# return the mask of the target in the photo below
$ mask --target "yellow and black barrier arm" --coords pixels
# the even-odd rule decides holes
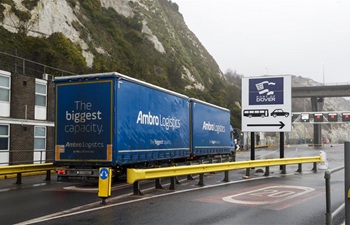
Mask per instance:
[[[54,166],[53,163],[44,163],[42,164],[28,164],[16,165],[4,166],[0,166],[0,175],[4,175],[17,174],[17,180],[16,184],[21,184],[22,174],[22,173],[26,173],[37,172],[46,171],[46,180],[50,180],[50,178],[51,170],[55,170],[57,167],[58,166]]]
[[[164,178],[167,177],[173,177],[196,174],[200,174],[216,172],[221,172],[225,171],[225,180],[223,181],[228,181],[228,171],[233,170],[246,169],[250,168],[265,167],[284,165],[295,164],[299,164],[298,172],[301,172],[301,164],[306,163],[314,163],[314,170],[317,170],[316,163],[321,163],[321,156],[317,156],[313,157],[288,158],[274,159],[256,160],[233,162],[220,163],[206,164],[183,166],[167,167],[161,168],[139,169],[127,169],[127,183],[134,184],[139,181],[143,180]],[[134,188],[134,194],[136,191],[134,186]]]

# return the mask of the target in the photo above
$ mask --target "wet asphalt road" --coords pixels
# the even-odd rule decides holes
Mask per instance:
[[[158,190],[153,189],[154,184],[149,181],[141,182],[142,196],[132,196],[132,187],[124,182],[114,185],[112,195],[108,200],[106,206],[101,206],[95,186],[84,186],[61,183],[55,181],[47,182],[41,181],[46,177],[25,177],[21,186],[14,185],[15,180],[0,180],[0,224],[28,224],[32,223],[48,224],[193,224],[325,224],[325,190],[324,171],[319,170],[318,173],[312,173],[312,164],[303,164],[303,174],[294,173],[297,169],[296,165],[287,166],[287,175],[281,175],[278,167],[271,167],[269,177],[265,177],[256,170],[251,170],[251,179],[242,179],[246,171],[230,171],[230,183],[222,183],[223,173],[205,175],[205,187],[198,187],[198,176],[193,181],[183,178],[179,178],[181,184],[176,185],[176,191],[168,191],[168,179],[162,179],[164,189]],[[344,201],[344,175],[342,171],[331,176],[332,190],[333,210]],[[333,147],[327,146],[320,149],[327,153],[329,167],[333,168],[343,165],[343,145]],[[318,155],[320,151],[306,146],[293,146],[286,149],[285,157],[297,157]],[[258,149],[256,153],[256,158],[279,158],[279,150],[267,149]],[[237,155],[237,161],[250,159],[250,152],[244,152]],[[334,224],[340,224],[344,217],[342,213]]]

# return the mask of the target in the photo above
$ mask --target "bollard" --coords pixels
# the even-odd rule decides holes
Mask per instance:
[[[99,169],[99,173],[98,192],[98,197],[100,197],[102,199],[102,203],[100,204],[106,204],[106,197],[107,199],[110,195],[111,197],[111,189],[112,177],[111,168],[106,168],[104,167]]]
[[[326,170],[328,169],[328,165],[327,156],[325,152],[324,151],[320,151],[321,161],[321,162],[318,167],[318,169],[322,170]]]

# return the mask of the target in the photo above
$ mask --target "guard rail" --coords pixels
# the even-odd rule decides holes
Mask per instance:
[[[182,176],[186,175],[189,176],[193,174],[199,174],[199,181],[198,185],[204,186],[204,173],[225,172],[224,182],[229,182],[229,171],[232,170],[247,169],[261,167],[266,167],[265,176],[269,176],[269,166],[277,166],[293,164],[298,164],[298,172],[302,172],[302,163],[313,163],[314,165],[313,169],[316,173],[317,169],[316,164],[321,162],[321,156],[316,156],[314,157],[286,158],[277,159],[259,160],[255,160],[235,162],[217,163],[209,164],[205,164],[185,166],[179,166],[159,168],[141,169],[127,169],[127,183],[134,184],[134,194],[140,194],[139,181],[144,180],[155,179],[156,181],[155,187],[157,188],[161,187],[160,182],[160,178],[170,177],[170,189],[173,190],[175,189],[175,181],[177,176]]]
[[[344,203],[337,208],[334,212],[332,212],[331,207],[331,184],[330,182],[331,178],[331,174],[342,170],[344,169],[344,166],[343,166],[330,170],[326,170],[324,175],[325,181],[326,202],[326,225],[332,225],[333,223],[333,218],[338,215],[341,211],[345,209],[345,203]]]
[[[57,168],[57,166],[54,166],[53,163],[44,163],[42,164],[30,164],[16,165],[4,166],[0,166],[0,175],[4,175],[17,174],[17,179],[16,184],[21,184],[22,182],[22,174],[24,173],[37,172],[46,171],[46,180],[50,180],[51,178],[51,170],[53,170]]]

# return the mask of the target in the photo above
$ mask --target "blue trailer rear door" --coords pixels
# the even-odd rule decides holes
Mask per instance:
[[[62,80],[56,83],[56,129],[55,136],[56,143],[55,162],[71,162],[73,161],[84,163],[105,162],[112,161],[112,155],[113,107],[113,79],[108,80],[72,81],[70,82]]]

